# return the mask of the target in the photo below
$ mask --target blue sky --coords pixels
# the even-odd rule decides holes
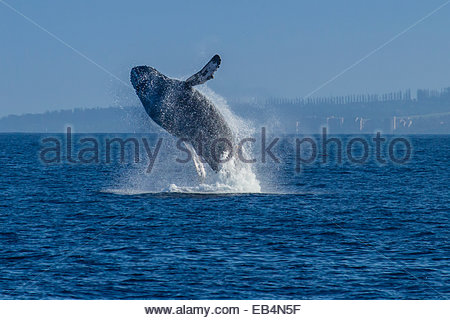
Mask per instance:
[[[153,66],[168,76],[186,77],[197,71],[217,52],[222,56],[222,66],[208,85],[226,98],[244,96],[273,96],[302,97],[445,2],[444,0],[410,1],[388,0],[366,1],[356,0],[286,1],[98,1],[7,0],[6,2],[127,83],[130,68],[135,65],[145,64]],[[0,2],[0,116],[59,109],[138,104],[137,99],[131,89],[60,43]],[[376,93],[409,88],[440,88],[450,86],[450,4],[439,11],[316,93],[315,96],[361,93]]]

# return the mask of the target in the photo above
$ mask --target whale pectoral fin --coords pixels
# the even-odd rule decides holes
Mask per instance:
[[[184,142],[184,145],[188,148],[191,153],[195,168],[200,179],[200,182],[203,183],[206,177],[206,172],[202,162],[200,158],[193,147],[190,143]]]
[[[219,55],[215,55],[200,71],[190,77],[185,81],[188,85],[193,86],[202,84],[209,80],[213,78],[213,75],[215,71],[219,68],[221,61],[221,57],[220,59]]]

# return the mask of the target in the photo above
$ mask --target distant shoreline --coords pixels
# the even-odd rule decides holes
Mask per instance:
[[[378,131],[388,134],[450,134],[450,88],[439,90],[419,90],[413,99],[409,90],[379,95],[356,95],[301,99],[273,98],[266,99],[246,98],[230,100],[229,107],[236,115],[249,122],[255,127],[267,127],[268,132],[308,134],[320,133],[322,127],[327,127],[331,134],[369,134]],[[61,110],[32,114],[10,115],[0,118],[0,132],[7,133],[17,132],[38,133],[63,133],[68,125],[74,128],[74,132],[85,133],[161,133],[162,131],[147,115],[142,107],[138,106],[93,108]]]

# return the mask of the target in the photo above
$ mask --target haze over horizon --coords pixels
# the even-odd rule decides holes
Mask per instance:
[[[320,86],[427,15],[446,1],[416,2],[383,0],[369,3],[352,0],[336,3],[330,0],[318,2],[262,2],[258,7],[247,1],[216,2],[212,12],[210,0],[193,3],[179,1],[156,2],[136,1],[124,3],[113,1],[79,1],[72,3],[44,0],[37,3],[9,0],[7,4],[49,31],[112,74],[109,74],[53,38],[0,1],[0,35],[3,43],[0,49],[0,115],[44,112],[48,110],[67,109],[82,107],[130,105],[140,103],[129,85],[128,74],[132,66],[143,64],[151,65],[170,77],[186,78],[197,71],[217,52],[221,55],[223,62],[213,81],[207,83],[213,90],[227,98],[246,96],[262,96],[303,97]],[[375,93],[381,93],[411,88],[413,92],[419,88],[439,89],[450,86],[450,42],[444,41],[450,37],[450,4],[439,10],[317,92],[315,96]]]

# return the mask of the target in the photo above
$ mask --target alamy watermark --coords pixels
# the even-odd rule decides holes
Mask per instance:
[[[371,136],[329,136],[326,128],[322,128],[322,132],[318,139],[314,136],[294,136],[293,146],[295,162],[295,172],[300,172],[302,166],[311,164],[318,161],[323,164],[333,161],[342,165],[345,154],[347,162],[361,165],[366,163],[370,160],[382,165],[388,162],[402,165],[406,163],[412,158],[412,143],[404,137],[392,137],[388,139],[378,132]],[[118,162],[122,164],[131,162],[138,163],[144,160],[147,164],[147,173],[150,173],[160,153],[164,138],[158,138],[155,142],[145,137],[106,137],[102,139],[98,137],[81,137],[75,142],[71,127],[67,127],[65,135],[61,136],[49,136],[41,139],[41,147],[39,151],[39,158],[42,163],[47,165],[60,163],[79,164],[93,164]],[[280,163],[284,155],[277,154],[276,150],[281,137],[267,137],[266,127],[261,127],[260,140],[255,137],[245,137],[235,141],[229,141],[223,137],[210,141],[199,139],[195,140],[200,161],[205,162],[202,158],[203,143],[207,142],[209,151],[216,162],[222,164],[234,158],[246,164],[265,163]],[[177,139],[176,148],[183,153],[183,157],[177,157],[175,161],[182,164],[190,162],[193,158],[192,149],[187,147],[188,139]],[[223,156],[219,155],[224,146],[234,151]],[[250,155],[245,150],[247,146],[254,150]],[[255,148],[259,144],[259,153]],[[401,149],[400,155],[395,150]]]

